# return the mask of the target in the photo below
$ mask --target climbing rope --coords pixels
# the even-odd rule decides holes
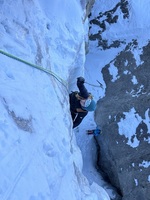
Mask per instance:
[[[46,73],[51,75],[64,86],[67,90],[68,92],[67,82],[65,81],[56,74],[49,70],[37,65],[31,63],[27,61],[13,55],[6,52],[2,50],[0,50],[0,53],[6,56],[18,61],[30,66],[37,69],[42,71]],[[101,87],[103,90],[103,86],[97,79],[97,82],[101,85],[94,85],[87,82],[85,82],[85,83],[94,87]]]
[[[68,82],[66,82],[56,74],[49,70],[37,65],[31,63],[27,61],[13,55],[6,52],[2,50],[0,50],[0,53],[6,56],[18,61],[30,66],[37,69],[42,71],[53,76],[55,79],[56,77],[56,81],[57,79],[67,90],[68,92],[67,83]]]

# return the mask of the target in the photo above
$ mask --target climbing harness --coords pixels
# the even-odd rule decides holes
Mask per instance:
[[[0,53],[6,56],[18,61],[23,63],[27,65],[42,71],[53,76],[53,77],[57,79],[57,81],[59,81],[67,90],[68,92],[67,83],[68,82],[66,82],[56,74],[49,70],[37,65],[31,63],[27,61],[13,55],[6,52],[2,50],[0,50]]]

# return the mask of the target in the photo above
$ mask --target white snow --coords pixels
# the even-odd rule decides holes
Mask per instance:
[[[148,177],[148,182],[150,182],[150,174]]]
[[[133,38],[138,40],[138,49],[133,47],[132,52],[138,66],[143,63],[140,57],[142,53],[141,47],[147,44],[149,39],[150,31],[149,24],[150,16],[148,10],[150,5],[148,0],[145,2],[139,0],[137,4],[133,0],[129,0],[129,7],[128,5],[130,16],[129,14],[129,19],[123,20],[121,14],[119,17],[119,23],[113,24],[111,26],[107,25],[107,28],[103,34],[103,39],[107,39],[109,44],[113,40],[119,40],[128,42],[132,42]],[[106,87],[101,71],[104,66],[111,63],[121,50],[124,50],[125,45],[123,44],[118,48],[114,48],[103,50],[97,47],[97,41],[89,41],[89,51],[86,57],[85,66],[85,75],[87,80],[93,84],[97,84],[96,80],[99,80],[103,85],[104,89],[100,89],[96,87],[88,86],[88,90],[93,93],[96,100],[105,96],[105,89]],[[94,155],[95,150],[94,147],[91,151],[91,146],[94,142],[92,137],[86,138],[88,137],[84,134],[86,129],[92,128],[96,127],[92,117],[92,114],[88,115],[83,122],[76,131],[77,142],[78,142],[80,148],[83,153],[83,171],[91,182],[94,180],[97,184],[100,182],[95,175],[93,164],[91,164],[91,159],[95,161],[93,156],[89,156],[92,150],[92,155]],[[149,124],[148,110],[146,113],[146,118],[144,119],[136,113],[136,111],[133,107],[128,113],[124,113],[126,118],[121,120],[119,124],[121,132],[128,140],[128,144],[132,147],[136,147],[139,145],[139,141],[135,135],[137,127],[142,120],[147,124],[148,128],[150,123]],[[104,12],[112,9],[120,1],[116,0],[115,1],[109,0],[107,2],[104,0],[96,0],[94,5],[92,11],[91,19],[98,17],[100,12],[104,13]],[[100,27],[96,25],[92,25],[92,27],[90,30],[90,34],[97,34],[100,29]],[[113,64],[110,71],[113,76],[113,80],[116,81],[118,77],[117,76],[117,69],[112,68]],[[143,86],[141,85],[138,92],[134,95],[138,96]],[[124,74],[131,74],[131,72],[125,69]],[[128,61],[125,61],[125,66],[128,66]],[[132,80],[136,83],[136,77]],[[111,195],[107,189],[107,191],[113,200],[113,198]],[[104,15],[101,20],[105,19]],[[118,14],[120,11],[118,8]],[[145,16],[142,19],[141,16]],[[111,116],[110,114],[109,118],[110,120]],[[131,140],[133,136],[133,141]]]
[[[138,180],[136,179],[134,179],[136,187],[137,185],[138,187]]]
[[[138,115],[135,109],[136,108],[132,108],[129,112],[124,112],[125,118],[121,118],[120,121],[119,123],[118,121],[119,134],[124,136],[129,139],[128,140],[127,144],[134,148],[138,146],[140,142],[139,141],[136,136],[136,129],[138,126],[142,121],[146,124],[148,129],[148,133],[150,133],[150,125],[149,108],[145,113],[145,119],[142,119],[141,116]],[[150,137],[145,141],[149,141],[147,142],[150,143]],[[142,132],[141,133],[142,135]]]
[[[79,200],[83,199],[88,200],[109,200],[107,193],[99,187],[95,189],[91,187],[87,179],[82,173],[83,163],[81,153],[76,143],[75,135],[72,130],[72,123],[70,115],[68,97],[68,92],[62,83],[70,81],[69,89],[74,85],[77,77],[83,75],[83,68],[85,60],[84,38],[87,34],[82,20],[83,16],[83,12],[79,1],[74,0],[69,2],[57,0],[53,2],[49,3],[45,0],[20,2],[19,0],[13,1],[0,1],[1,11],[1,17],[0,32],[1,40],[0,49],[24,60],[42,67],[54,73],[54,77],[21,62],[15,60],[0,53],[1,66],[0,71],[0,111],[1,109],[0,121],[0,199],[5,200],[9,199],[12,200],[35,200],[39,199],[46,200],[50,199],[61,200]],[[101,190],[101,197],[99,197],[99,190]]]
[[[132,73],[127,70],[126,69],[123,73],[127,75],[127,74],[131,74]]]
[[[132,166],[135,167],[135,163],[132,163]]]
[[[118,71],[117,67],[116,67],[112,64],[110,64],[109,71],[110,75],[112,75],[113,79],[112,77],[112,82],[114,82],[118,79],[117,74],[118,76]]]
[[[119,133],[120,135],[124,135],[124,136],[129,139],[128,140],[127,144],[134,148],[138,146],[139,145],[139,141],[136,136],[136,130],[137,126],[141,123],[142,119],[136,112],[135,108],[133,108],[128,112],[124,112],[125,118],[121,118],[120,121],[121,122],[118,122]]]
[[[133,90],[131,90],[130,95],[131,93],[132,97],[137,97],[141,95],[142,94],[146,94],[146,91],[143,92],[142,90],[144,89],[144,85],[140,85],[140,86],[137,91]],[[134,78],[132,80],[133,84],[138,84],[137,80]],[[128,91],[127,93],[129,93]]]
[[[138,84],[138,82],[136,76],[133,76],[132,79],[133,84],[136,84],[134,85]]]
[[[141,167],[148,168],[150,165],[150,161],[148,161],[142,160],[144,161],[140,164],[138,165]]]
[[[150,109],[147,109],[145,113],[145,119],[143,120],[145,124],[146,124],[148,129],[148,133],[150,133]],[[148,140],[150,144],[150,136],[148,139]]]
[[[142,62],[140,56],[143,52],[141,49],[143,48],[139,49],[141,48],[137,49],[136,47],[136,49],[134,48],[133,47],[132,52],[136,61],[136,65],[137,67],[142,64],[143,64],[143,60]]]
[[[68,83],[68,91],[77,90],[76,84],[76,77],[85,75],[87,82],[94,85],[86,85],[88,90],[92,92],[96,101],[105,96],[105,90],[106,86],[101,72],[102,68],[113,60],[120,50],[124,48],[124,44],[119,48],[100,51],[96,48],[96,42],[90,42],[89,52],[85,58],[85,40],[87,40],[88,30],[88,24],[87,20],[83,23],[84,15],[85,11],[81,9],[80,0],[63,1],[57,0],[50,3],[46,0],[18,1],[0,1],[0,14],[1,18],[0,29],[0,36],[1,38],[0,49],[13,55],[51,71],[61,79],[60,82],[54,77],[32,67],[10,58],[4,55],[0,54],[1,65],[0,70],[0,108],[1,112],[0,119],[0,199],[5,200],[47,200],[51,199],[60,200],[110,200],[109,196],[113,197],[113,192],[104,186],[105,190],[101,187],[104,183],[95,168],[95,148],[94,141],[92,136],[87,137],[84,130],[95,128],[93,113],[90,113],[77,130],[72,131],[72,123],[69,110],[68,93],[62,82]],[[138,64],[141,63],[139,55],[141,46],[146,43],[150,33],[149,24],[149,11],[141,17],[141,10],[149,9],[149,1],[143,2],[139,0],[137,4],[130,0],[131,15],[129,20],[123,21],[121,15],[119,19],[119,24],[115,24],[107,27],[109,29],[102,36],[110,41],[116,39],[132,41],[133,37],[141,38],[138,52],[133,51]],[[128,138],[128,144],[133,147],[138,146],[139,142],[135,135],[136,128],[142,120],[133,107],[130,112],[125,113],[125,119],[121,119],[119,126],[120,134]],[[97,16],[99,12],[111,9],[118,1],[106,1],[102,0],[96,2],[93,8],[92,16]],[[150,133],[150,127],[149,110],[146,110],[144,122],[148,125],[147,126]],[[114,82],[117,78],[117,69],[111,68],[111,72]],[[98,28],[94,26],[93,33],[97,32]],[[103,87],[102,89],[98,82],[102,83]],[[134,136],[133,143],[130,139]],[[132,119],[133,123],[129,123]]]

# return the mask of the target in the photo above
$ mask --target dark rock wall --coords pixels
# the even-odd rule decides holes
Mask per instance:
[[[103,40],[101,33],[106,29],[105,22],[100,18],[105,15],[107,20],[111,23],[116,23],[118,17],[115,13],[115,10],[119,7],[121,8],[125,18],[129,17],[128,5],[128,1],[120,1],[114,8],[104,13],[100,13],[98,17],[90,21],[91,27],[92,29],[92,24],[99,26],[99,32],[95,34],[90,35],[90,40],[97,40],[97,47],[102,50],[113,48],[118,48],[122,43],[126,47],[109,63],[103,67],[102,72],[104,80],[106,84],[106,90],[105,97],[99,100],[95,114],[95,121],[102,129],[102,134],[96,138],[100,147],[99,166],[107,175],[112,183],[118,190],[122,200],[150,200],[150,165],[149,167],[150,159],[150,134],[148,126],[148,122],[150,125],[150,120],[146,123],[146,113],[150,119],[150,41],[147,41],[147,44],[140,49],[141,54],[139,55],[140,61],[138,64],[133,52],[137,50],[138,53],[139,47],[138,40],[133,38],[132,42],[127,43],[125,40],[118,40],[112,41],[112,43],[108,45],[107,40]],[[129,113],[134,107],[134,117],[139,121],[138,125],[134,124],[134,119],[131,118],[131,121],[125,129],[129,131],[133,132],[132,127],[136,125],[136,130],[130,139],[123,134],[119,134],[119,127],[118,123],[123,119],[125,119],[125,113]],[[117,69],[117,76],[114,81],[110,72],[111,64]],[[135,139],[140,143],[133,148],[133,146]],[[148,166],[140,164],[146,161]],[[129,139],[131,144],[129,146]]]
[[[143,62],[146,58],[146,62],[137,67],[135,60],[133,56],[128,47],[118,55],[114,61],[112,61],[118,70],[118,74],[119,78],[114,82],[111,81],[112,78],[108,70],[109,64],[104,67],[102,71],[104,79],[106,83],[107,87],[106,91],[106,95],[103,99],[99,100],[95,116],[96,123],[102,128],[102,135],[97,138],[101,149],[100,156],[100,160],[99,164],[102,169],[106,172],[110,179],[113,185],[115,185],[118,189],[123,197],[123,200],[138,200],[142,199],[146,200],[150,199],[150,182],[148,182],[148,177],[150,173],[150,167],[146,168],[140,167],[139,166],[143,161],[150,161],[150,147],[149,140],[150,134],[147,125],[144,121],[146,110],[150,118],[150,53],[148,59],[147,55],[147,51],[149,51],[150,42],[147,46],[143,47],[143,53],[141,57]],[[140,141],[139,145],[135,149],[127,144],[128,140],[125,136],[119,134],[118,126],[118,122],[120,122],[120,119],[125,117],[123,112],[129,112],[134,106],[136,113],[143,119],[138,125],[136,129],[135,137]],[[132,81],[132,77],[135,75],[138,82],[135,86]],[[128,70],[129,74],[124,74],[124,69]],[[126,59],[128,62],[128,66],[124,65]],[[135,125],[133,123],[131,118],[131,127]],[[130,124],[125,128],[130,130]],[[138,181],[138,185],[136,184],[136,180]],[[149,64],[147,63],[149,58]]]

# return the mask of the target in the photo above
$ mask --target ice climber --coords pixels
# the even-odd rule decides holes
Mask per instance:
[[[94,111],[96,107],[96,104],[92,97],[91,93],[88,92],[84,85],[85,81],[86,80],[82,77],[78,77],[77,80],[77,86],[79,90],[79,93],[78,91],[72,92],[73,93],[69,94],[70,104],[70,110],[73,122],[73,128],[77,127],[82,121],[84,117],[88,114],[88,111]]]

